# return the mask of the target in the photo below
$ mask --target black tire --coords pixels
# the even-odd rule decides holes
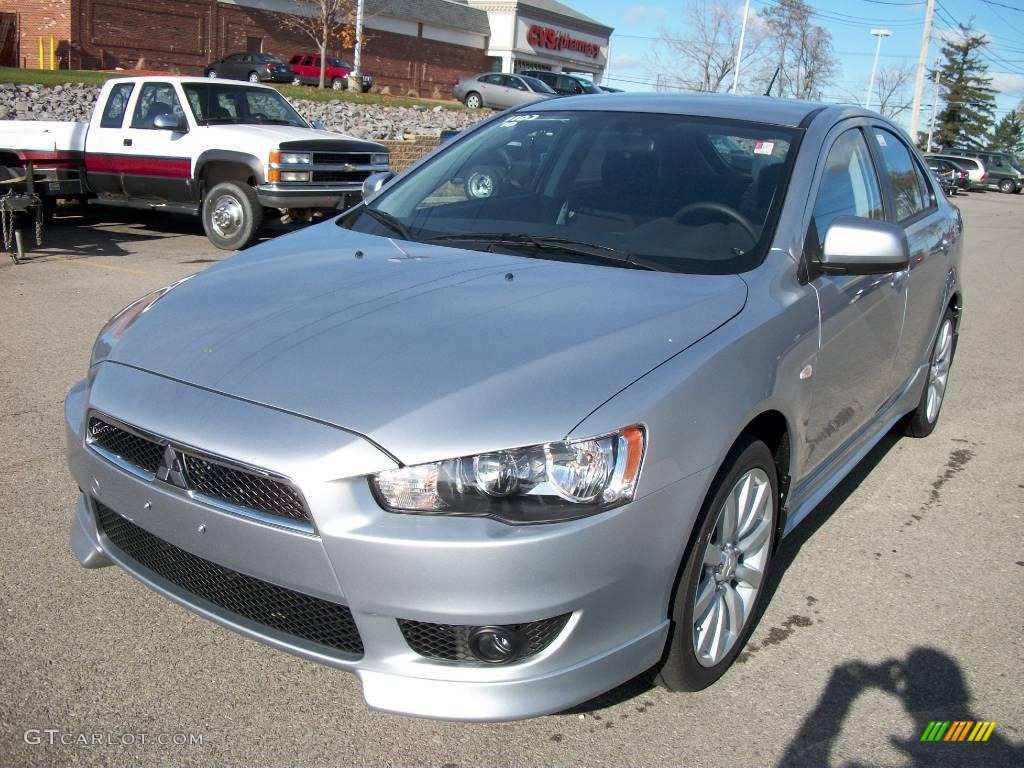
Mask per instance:
[[[925,383],[920,400],[916,408],[902,421],[902,430],[905,435],[919,438],[926,437],[932,433],[937,425],[946,391],[957,344],[956,318],[951,308],[947,308],[944,314],[929,353],[929,364]],[[936,373],[936,365],[945,366],[945,377],[942,382],[942,389],[937,406],[933,409],[929,408],[929,397],[933,390],[933,377]],[[937,360],[943,344],[947,327],[949,333],[948,360],[941,364]]]
[[[344,90],[348,86],[344,78],[333,78],[330,82],[331,88],[336,91]]]
[[[218,77],[216,70],[212,68],[206,70],[205,75],[208,78],[214,79]]]
[[[257,72],[254,71],[249,73],[247,78],[250,83],[256,83],[260,82],[259,76]]]
[[[479,93],[475,92],[470,92],[465,96],[464,102],[467,107],[471,109],[478,109],[483,106],[483,102]]]
[[[502,190],[504,177],[499,167],[495,165],[482,165],[473,168],[467,175],[465,181],[465,192],[467,197],[473,199],[484,199],[498,196]]]
[[[215,185],[206,196],[202,211],[202,220],[205,233],[213,245],[224,250],[238,250],[246,247],[256,239],[263,221],[263,208],[259,203],[254,189],[246,184],[233,181],[226,181]]]
[[[772,453],[764,443],[744,435],[731,450],[711,487],[697,520],[698,531],[693,539],[677,580],[670,608],[672,628],[663,659],[654,673],[654,682],[673,691],[694,691],[704,689],[718,680],[731,665],[746,643],[761,613],[778,527],[778,487],[776,466]],[[694,614],[698,588],[710,578],[714,589],[712,603],[719,600],[719,577],[723,568],[728,569],[721,589],[726,591],[731,583],[734,593],[737,579],[730,579],[738,563],[724,564],[718,569],[705,565],[705,552],[714,546],[713,539],[722,537],[718,530],[719,516],[729,496],[746,475],[760,470],[767,479],[767,490],[770,494],[771,514],[765,521],[766,513],[761,518],[768,537],[762,547],[759,586],[744,611],[743,622],[731,645],[715,663],[701,664],[696,651]],[[739,525],[740,530],[753,530]],[[741,542],[745,537],[736,535]]]
[[[1012,180],[1008,179],[1004,179],[999,182],[999,191],[1005,194],[1011,194],[1015,192],[1016,186]]]

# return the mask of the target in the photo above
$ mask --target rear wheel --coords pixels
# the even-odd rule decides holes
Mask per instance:
[[[212,244],[221,249],[228,250],[242,249],[254,241],[259,231],[263,217],[263,209],[260,205],[254,189],[245,184],[233,181],[226,181],[216,185],[211,189],[203,206],[202,215],[204,230]]]
[[[776,534],[778,487],[774,456],[765,444],[752,438],[743,438],[730,452],[711,489],[698,518],[700,528],[680,575],[671,611],[673,626],[665,658],[656,674],[656,682],[670,689],[693,691],[706,688],[722,676],[742,649],[752,631],[761,605]]]
[[[1005,194],[1010,194],[1015,192],[1016,186],[1012,180],[1008,179],[1004,179],[999,182],[999,191]]]
[[[258,73],[254,71],[249,73],[248,77],[248,81],[252,83],[259,83],[259,77]]]
[[[217,78],[217,72],[212,68],[211,68],[206,71],[206,77],[213,79]]]
[[[483,105],[482,100],[479,94],[475,92],[471,92],[466,95],[464,102],[467,107],[471,109],[480,109]]]
[[[906,435],[914,437],[925,437],[931,434],[936,427],[947,386],[957,341],[955,326],[955,317],[952,309],[947,308],[940,324],[938,332],[932,348],[927,375],[927,380],[917,408],[909,415],[904,423],[903,431]]]

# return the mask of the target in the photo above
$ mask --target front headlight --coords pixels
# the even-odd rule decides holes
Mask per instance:
[[[195,276],[191,275],[180,280],[158,289],[136,300],[110,318],[100,332],[93,346],[90,361],[90,368],[106,359],[114,346],[133,324],[160,299],[176,287]]]
[[[377,153],[371,155],[371,164],[378,165],[387,165],[389,162],[389,154],[385,153]]]
[[[270,160],[271,164],[291,165],[296,164],[312,164],[312,154],[308,152],[296,152],[280,150],[271,152]]]
[[[491,517],[510,524],[545,523],[585,517],[632,501],[645,449],[645,432],[641,426],[631,426],[613,433],[591,438],[569,440],[494,452],[385,471],[370,477],[370,486],[379,502],[387,511],[420,514]]]

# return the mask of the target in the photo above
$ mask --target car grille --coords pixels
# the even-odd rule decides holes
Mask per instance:
[[[191,490],[212,500],[295,521],[311,522],[311,517],[298,491],[287,482],[211,460],[188,450],[174,447],[184,464],[185,490]],[[154,437],[146,437],[115,425],[95,416],[90,419],[88,431],[90,444],[112,454],[125,463],[156,477],[167,443]]]
[[[312,171],[312,182],[345,182],[360,183],[370,175],[370,171]]]
[[[90,418],[88,433],[90,443],[103,449],[125,462],[153,475],[157,472],[163,453],[163,447],[159,444],[95,418]]]
[[[372,163],[372,155],[368,153],[328,152],[314,152],[312,158],[313,164],[339,164],[362,165],[368,165]]]
[[[363,644],[349,608],[257,579],[196,556],[165,541],[136,525],[97,501],[93,500],[100,529],[107,539],[131,561],[174,585],[191,596],[204,600],[233,614],[278,632],[323,646],[350,656],[362,656]]]
[[[479,626],[439,624],[402,619],[397,621],[405,640],[413,651],[425,657],[450,661],[463,661],[476,662],[481,661],[469,651],[468,638],[471,632]],[[526,639],[526,647],[519,659],[525,658],[541,652],[555,639],[565,626],[571,614],[565,614],[554,618],[533,622],[510,625],[504,625],[509,629],[521,633]]]

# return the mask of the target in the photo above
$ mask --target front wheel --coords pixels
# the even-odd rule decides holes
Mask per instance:
[[[346,81],[342,78],[333,78],[331,81],[331,88],[336,91],[344,90],[346,87]]]
[[[680,575],[671,611],[673,626],[666,654],[654,679],[669,690],[694,691],[708,687],[722,676],[742,649],[752,631],[763,599],[770,560],[776,537],[778,492],[777,473],[773,454],[762,441],[744,437],[730,452],[711,489],[698,518],[699,530]]]
[[[255,240],[261,226],[263,217],[263,209],[259,202],[254,189],[247,185],[232,181],[218,183],[210,190],[202,210],[202,219],[205,233],[213,245],[224,250],[236,250],[244,248]]]
[[[1010,194],[1015,192],[1016,186],[1012,180],[1008,179],[1004,179],[999,182],[999,191],[1005,194]]]
[[[248,81],[252,83],[256,83],[260,82],[258,73],[254,72],[250,72],[248,76]]]
[[[903,426],[903,433],[912,437],[925,437],[931,434],[936,427],[946,390],[957,341],[955,326],[955,317],[952,309],[947,308],[940,324],[938,332],[932,347],[927,374],[927,380],[918,406],[906,419]]]

